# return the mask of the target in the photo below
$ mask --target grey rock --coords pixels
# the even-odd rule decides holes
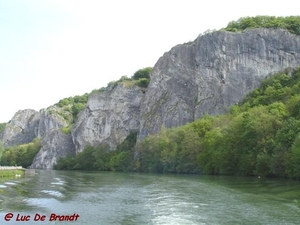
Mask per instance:
[[[25,109],[27,110],[21,110],[17,111],[9,123],[7,123],[4,130],[2,134],[2,142],[4,147],[7,147],[22,144],[31,142],[33,139],[37,137],[39,120],[39,114],[37,111],[29,109]]]
[[[40,119],[38,128],[38,132],[37,136],[39,137],[43,137],[46,133],[53,129],[55,129],[67,126],[69,125],[65,119],[63,118],[57,113],[59,109],[55,106],[51,106],[46,110],[44,109],[40,110]],[[51,111],[51,115],[50,113]]]
[[[37,155],[36,155],[30,168],[39,169],[52,169],[53,167],[56,163],[58,159],[62,157],[63,158],[67,156],[68,154],[75,155],[75,147],[72,139],[71,134],[67,134],[63,133],[60,129],[53,129],[45,134],[43,137],[41,141],[41,148]]]
[[[34,110],[30,109],[26,109],[24,110],[20,110],[16,113],[8,124],[6,124],[4,131],[3,130],[1,139],[4,147],[8,147],[22,144],[31,142],[35,138],[40,138],[44,136],[48,132],[53,129],[59,128],[67,126],[67,122],[63,118],[57,114],[53,113],[50,115],[48,110],[43,109],[38,112]]]
[[[72,133],[73,140],[76,148],[76,152],[80,152],[89,144],[96,146],[100,144],[107,144],[110,148],[114,148],[124,140],[128,136],[131,131],[138,131],[139,127],[140,104],[143,96],[144,96],[143,89],[134,85],[130,85],[121,83],[111,87],[105,92],[91,94],[88,100],[87,106],[80,115],[75,125],[73,126]]]
[[[158,61],[153,69],[151,76],[151,81],[141,105],[140,128],[138,139],[145,138],[148,134],[158,132],[163,125],[168,128],[183,125],[201,117],[205,114],[215,115],[225,113],[234,104],[239,102],[248,93],[258,87],[262,79],[272,74],[282,71],[286,68],[297,68],[300,64],[300,36],[295,35],[280,29],[275,30],[271,29],[254,29],[239,33],[235,33],[223,31],[218,31],[198,37],[195,41],[173,47],[170,51],[164,54]]]

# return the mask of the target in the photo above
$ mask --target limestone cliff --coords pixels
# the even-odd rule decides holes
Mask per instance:
[[[238,33],[219,31],[200,36],[193,42],[175,46],[158,60],[152,71],[150,84],[146,90],[127,82],[121,82],[110,86],[104,91],[94,93],[90,95],[85,109],[81,111],[77,121],[73,126],[70,134],[63,134],[59,128],[71,125],[64,119],[69,114],[60,112],[54,106],[39,112],[32,110],[18,111],[1,135],[4,146],[16,145],[32,141],[36,137],[42,137],[42,148],[34,160],[31,168],[52,168],[58,157],[80,152],[88,145],[108,144],[112,149],[124,140],[131,131],[138,131],[138,138],[142,139],[149,134],[157,132],[162,126],[169,127],[183,125],[207,114],[215,115],[226,112],[230,106],[237,103],[250,91],[258,87],[262,79],[270,75],[288,68],[292,69],[300,66],[300,37],[281,29],[253,29]]]
[[[129,135],[130,131],[138,131],[139,127],[140,104],[143,97],[144,96],[143,89],[134,85],[128,85],[121,83],[116,85],[112,85],[108,90],[100,93],[95,93],[90,96],[88,100],[87,106],[80,115],[77,123],[73,126],[72,133],[73,140],[76,148],[76,152],[81,152],[87,144],[95,145],[106,144],[113,148],[118,144],[119,144]]]
[[[204,35],[199,37],[193,42],[176,46],[166,53],[157,62],[152,72],[150,84],[142,101],[141,107],[139,139],[156,132],[164,125],[166,127],[179,126],[192,121],[206,114],[214,115],[226,112],[230,106],[238,102],[250,91],[259,86],[261,80],[269,75],[283,70],[286,68],[294,68],[300,66],[300,36],[292,34],[284,30],[264,29],[254,29],[239,33],[219,31]]]
[[[60,129],[52,129],[52,130],[46,133],[43,137],[41,141],[42,146],[40,150],[37,155],[36,155],[30,168],[41,169],[52,169],[53,165],[55,165],[57,161],[60,157],[66,157],[68,154],[75,155],[75,148],[72,139],[71,135],[63,133]]]
[[[17,111],[9,123],[7,123],[4,130],[3,129],[2,138],[2,142],[4,147],[7,147],[31,142],[33,139],[37,137],[37,129],[39,122],[39,113],[34,110],[29,109],[25,110],[21,110]]]
[[[46,133],[55,128],[59,128],[67,125],[66,121],[61,117],[57,114],[50,115],[48,110],[41,110],[40,112],[30,109],[24,110],[19,110],[13,117],[10,122],[6,124],[4,131],[2,133],[2,142],[4,147],[7,147],[31,142],[34,138],[38,138],[43,137]]]

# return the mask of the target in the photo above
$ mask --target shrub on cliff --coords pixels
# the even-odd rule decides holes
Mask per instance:
[[[285,29],[292,33],[299,35],[300,35],[300,16],[279,17],[271,16],[258,16],[254,17],[248,17],[240,18],[239,20],[230,22],[226,28],[225,29],[225,30],[234,32],[241,31],[248,29],[259,28],[280,28]]]

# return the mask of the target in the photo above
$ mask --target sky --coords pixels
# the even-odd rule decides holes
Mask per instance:
[[[277,16],[284,16],[299,15],[298,1],[294,0],[276,1],[251,0],[246,1],[234,0],[131,0],[0,0],[0,97],[1,101],[0,116],[0,122],[8,122],[18,110],[27,109],[39,110],[54,104],[64,98],[77,95],[81,95],[106,86],[108,82],[116,80],[125,75],[130,77],[139,69],[153,66],[162,55],[176,45],[195,40],[198,35],[208,30],[219,29],[226,27],[228,23],[242,17],[262,15]]]

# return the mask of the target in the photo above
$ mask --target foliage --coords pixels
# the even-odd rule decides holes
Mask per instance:
[[[137,164],[139,171],[146,172],[198,173],[211,174],[242,175],[253,176],[253,175],[266,176],[288,177],[300,179],[300,98],[299,94],[300,80],[300,68],[290,76],[288,71],[277,74],[263,81],[261,87],[250,93],[241,104],[233,106],[227,114],[215,117],[207,116],[181,127],[169,129],[162,128],[159,134],[149,136],[137,144],[138,160]]]
[[[2,156],[4,150],[2,142],[0,140],[0,160]]]
[[[135,86],[136,85],[143,88],[147,88],[150,82],[150,80],[145,78],[141,78],[135,82]]]
[[[7,148],[4,149],[1,157],[0,164],[3,166],[13,166],[17,165],[26,168],[30,166],[36,154],[37,154],[41,147],[40,139],[35,139],[30,143],[21,145]]]
[[[85,93],[87,94],[85,94],[81,96],[77,95],[73,97],[65,98],[61,100],[58,103],[54,104],[58,107],[62,108],[64,110],[61,112],[64,112],[62,116],[71,124],[75,123],[77,121],[80,111],[84,109],[86,105],[88,98],[89,94]],[[71,118],[68,117],[69,112],[71,114]]]
[[[144,78],[150,80],[150,74],[152,70],[152,68],[150,67],[146,67],[148,68],[144,68],[139,70],[135,72],[131,78],[135,80],[140,80],[138,79]]]
[[[13,169],[11,170],[0,170],[0,176],[1,178],[6,177],[15,177],[17,175],[19,176],[24,175],[24,170],[18,169]]]
[[[300,33],[300,16],[279,17],[271,16],[258,16],[254,17],[247,17],[241,18],[237,21],[233,21],[229,23],[225,30],[230,31],[236,32],[241,31],[248,29],[259,28],[280,28],[285,29],[292,33],[299,35]]]
[[[70,134],[71,132],[71,130],[72,126],[66,126],[68,127],[63,127],[62,126],[61,131],[66,134]]]
[[[2,133],[6,125],[6,123],[0,123],[0,135]]]
[[[131,132],[123,142],[113,151],[109,151],[108,146],[102,145],[95,147],[88,145],[83,151],[79,153],[74,157],[71,155],[69,155],[65,158],[60,158],[54,168],[60,170],[90,170],[113,171],[130,171],[134,170],[135,165],[134,158],[134,145],[135,147],[137,132]]]

